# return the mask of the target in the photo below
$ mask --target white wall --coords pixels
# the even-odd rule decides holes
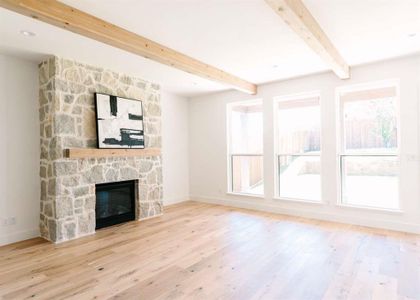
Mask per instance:
[[[39,156],[40,158],[38,107],[38,69],[36,64],[8,56],[0,55],[0,135],[1,139],[0,148],[0,245],[34,237],[39,235],[39,210],[40,202],[39,173]],[[4,221],[11,217],[16,217],[16,224],[4,226]]]
[[[195,200],[309,217],[400,230],[420,232],[420,216],[419,171],[420,167],[419,144],[419,110],[420,56],[414,56],[352,68],[352,79],[343,81],[330,73],[318,74],[291,80],[259,86],[259,93],[253,97],[236,91],[224,92],[190,99],[189,114],[190,191],[191,199]],[[336,111],[334,93],[336,87],[387,79],[400,78],[401,100],[400,106],[401,120],[401,159],[400,192],[403,213],[398,213],[337,206],[336,161]],[[274,185],[273,102],[273,97],[316,90],[321,91],[322,115],[322,183],[323,204],[312,204],[273,199]],[[264,99],[264,153],[265,197],[259,198],[227,194],[226,103],[253,99]]]
[[[188,132],[188,99],[163,92],[161,93],[162,114],[162,143],[163,175],[163,199],[164,205],[168,205],[188,200],[189,198],[189,185]]]

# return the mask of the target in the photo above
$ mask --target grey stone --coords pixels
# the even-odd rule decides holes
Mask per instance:
[[[150,172],[147,176],[147,183],[150,184],[156,184],[157,182],[157,175],[155,171]]]
[[[58,91],[67,92],[68,90],[68,85],[66,81],[59,79],[55,79],[54,84],[54,89]]]
[[[48,239],[52,241],[57,241],[58,234],[57,233],[57,221],[53,219],[48,219],[47,226],[48,224],[48,235],[49,233]]]
[[[54,217],[53,214],[53,208],[52,203],[45,203],[43,209],[43,214],[44,212],[45,216],[50,217]]]
[[[83,82],[84,85],[89,86],[93,84],[93,80],[91,76],[89,76],[85,78]]]
[[[49,177],[53,176],[53,171],[52,164],[49,164],[48,167],[48,175]]]
[[[158,202],[146,202],[140,204],[140,210],[139,215],[140,219],[144,219],[148,218],[161,214],[161,209],[159,208],[158,207],[156,212],[155,207],[154,203],[160,203]],[[159,212],[158,214],[157,212],[158,210]]]
[[[64,98],[64,102],[68,104],[72,104],[74,101],[74,95],[65,95]]]
[[[76,224],[74,223],[66,223],[64,226],[65,231],[65,235],[67,239],[72,239],[76,237]]]
[[[101,74],[104,70],[103,68],[90,65],[80,65],[87,70],[92,71],[95,73]]]
[[[96,197],[94,196],[90,196],[86,198],[85,199],[85,209],[90,209],[94,210],[96,205]]]
[[[89,148],[93,148],[97,146],[97,140],[95,139],[90,139],[86,140],[86,146]]]
[[[89,187],[85,186],[81,187],[77,187],[73,189],[73,194],[75,198],[81,197],[82,196],[86,196],[89,192]]]
[[[83,137],[86,138],[91,139],[95,139],[96,135],[96,122],[95,113],[93,110],[85,108],[82,115],[84,121],[82,125],[83,129]]]
[[[138,184],[138,194],[139,200],[140,202],[149,200],[148,199],[147,197],[148,195],[148,185],[142,184]]]
[[[66,148],[81,148],[83,145],[83,141],[76,137],[64,137],[63,140],[63,147]]]
[[[92,217],[92,213],[86,213],[77,217],[78,222],[79,234],[83,235],[87,234],[92,233],[94,232],[95,224],[95,219],[93,215]]]
[[[51,138],[52,136],[52,129],[50,124],[48,125],[46,125],[45,128],[45,134],[46,138]]]
[[[150,161],[142,161],[142,162],[139,167],[139,172],[143,173],[147,173],[148,172],[152,169],[153,165],[154,164]]]
[[[99,82],[101,81],[102,73],[98,72],[94,72],[93,74],[94,78],[94,81]]]
[[[149,189],[148,200],[158,200],[160,197],[160,191],[158,187],[153,187],[155,188]]]
[[[97,87],[97,91],[98,93],[113,94],[112,90],[106,86],[102,84],[98,84]]]
[[[46,91],[41,89],[40,88],[39,95],[39,100],[40,106],[42,106],[48,104],[48,98],[46,94]]]
[[[69,82],[68,84],[69,92],[73,93],[74,94],[78,94],[82,93],[86,91],[86,87],[82,84],[75,83],[73,82]]]
[[[47,182],[45,180],[41,180],[41,187],[40,196],[41,200],[46,200],[47,198]]]
[[[40,173],[39,173],[41,178],[46,178],[47,176],[47,168],[45,166],[41,166],[40,169]]]
[[[52,161],[53,160],[60,158],[62,155],[62,154],[59,147],[61,140],[59,137],[52,137],[49,143],[49,157]]]
[[[75,134],[75,120],[72,116],[65,114],[57,114],[55,117],[55,123],[54,121],[55,127],[55,134]]]
[[[154,215],[161,215],[163,212],[163,205],[162,201],[154,201],[152,205],[154,210]],[[153,217],[151,216],[150,216],[148,217]]]
[[[90,171],[87,171],[84,175],[85,183],[97,183],[104,182],[103,166],[101,165],[95,165],[97,166],[93,166]]]
[[[79,115],[82,113],[82,109],[81,106],[74,106],[72,112],[72,114]]]
[[[113,182],[118,181],[119,176],[117,175],[119,174],[117,170],[113,169],[108,169],[105,174],[105,178],[107,182]]]
[[[44,107],[40,107],[38,111],[39,111],[39,116],[40,122],[44,122],[46,119],[46,115],[44,109]]]
[[[49,78],[50,78],[48,74],[48,64],[46,63],[44,63],[39,65],[39,81],[40,85],[42,85],[48,82]]]
[[[72,61],[67,59],[59,59],[60,64],[61,63],[63,71],[64,70],[72,67],[76,64]]]
[[[54,176],[72,175],[76,173],[77,173],[77,167],[78,169],[77,162],[73,161],[57,161],[53,163],[54,169]]]
[[[93,95],[85,94],[79,95],[76,101],[77,104],[82,105],[93,106],[94,104],[94,100]]]
[[[145,126],[145,132],[146,134],[150,134],[155,135],[160,133],[160,126],[156,123],[146,123]]]
[[[68,81],[72,81],[78,83],[80,83],[81,79],[80,75],[77,68],[70,68],[63,71],[63,75],[64,79]]]
[[[62,181],[63,186],[70,187],[74,187],[78,185],[79,185],[79,176],[68,176],[63,178]]]
[[[72,198],[68,197],[59,197],[61,198],[57,198],[56,205],[56,216],[58,219],[67,217],[73,215],[73,202]]]
[[[46,147],[41,146],[40,152],[42,153],[40,155],[41,159],[48,159],[49,152],[48,151]]]
[[[56,194],[56,179],[52,178],[54,179],[49,179],[48,184],[48,195],[51,196],[55,196]]]
[[[75,199],[74,202],[74,207],[76,208],[80,208],[82,207],[84,203],[83,199]]]
[[[143,81],[139,81],[135,83],[135,86],[141,89],[145,89],[146,87],[146,83]]]
[[[97,161],[98,164],[102,164],[106,163],[106,158],[100,157],[102,158],[98,158]]]
[[[120,174],[121,178],[128,179],[134,179],[138,177],[138,171],[132,168],[127,167],[123,167],[125,168],[120,169]]]
[[[119,79],[121,83],[129,85],[133,84],[132,83],[132,82],[131,78],[125,75],[122,75]]]
[[[163,182],[162,173],[162,168],[160,167],[159,166],[156,170],[157,176],[157,180],[160,184],[161,183]]]

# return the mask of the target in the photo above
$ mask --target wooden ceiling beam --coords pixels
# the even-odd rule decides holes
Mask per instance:
[[[321,58],[333,71],[339,78],[344,79],[350,78],[350,69],[349,67],[339,53],[310,12],[305,6],[301,0],[265,0],[268,5],[279,15],[290,28],[296,32],[309,47],[318,54]]]
[[[60,2],[53,0],[0,0],[0,7],[22,14],[65,29],[81,35],[104,43],[112,46],[135,54],[198,76],[230,86],[238,90],[251,94],[256,94],[257,90],[257,86],[253,84],[219,69],[148,39],[91,15]]]

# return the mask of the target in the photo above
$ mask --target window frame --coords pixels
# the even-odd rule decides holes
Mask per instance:
[[[274,195],[273,199],[294,202],[300,202],[312,204],[325,204],[323,200],[322,184],[323,178],[323,170],[322,163],[323,159],[322,154],[322,142],[323,138],[322,121],[322,106],[321,91],[319,90],[297,93],[296,93],[279,96],[273,98],[273,113],[274,139],[273,137],[274,145],[274,155],[273,159],[274,163]],[[299,101],[303,102],[307,99],[311,99],[312,98],[318,98],[320,129],[320,149],[319,154],[303,153],[280,153],[278,148],[279,128],[278,129],[279,122],[277,113],[278,111],[278,105],[280,102]],[[320,160],[320,200],[304,199],[296,197],[280,197],[280,177],[279,162],[280,156],[317,156]],[[306,105],[302,105],[304,108]]]
[[[335,88],[336,120],[336,139],[337,143],[336,148],[336,176],[337,196],[336,205],[342,207],[395,213],[399,213],[403,212],[401,198],[401,183],[400,179],[401,161],[401,144],[400,107],[401,103],[400,98],[400,80],[396,78],[394,79],[389,79],[342,86]],[[388,87],[395,87],[395,104],[397,135],[397,147],[396,151],[387,153],[383,152],[363,152],[358,153],[354,151],[350,153],[346,150],[345,143],[346,134],[344,120],[344,105],[345,101],[341,101],[341,94],[352,92],[359,92],[383,88],[387,88]],[[343,197],[344,188],[343,167],[343,159],[346,157],[396,157],[399,163],[398,172],[398,208],[395,209],[391,208],[380,207],[365,205],[357,205],[349,203],[345,203]]]
[[[258,98],[256,99],[230,102],[226,104],[226,132],[227,156],[226,154],[227,162],[227,187],[226,192],[227,194],[244,196],[256,198],[265,198],[264,163],[264,108],[263,103],[264,103],[262,98]],[[263,132],[261,137],[262,141],[262,153],[233,153],[231,150],[232,133],[230,129],[231,129],[231,117],[232,107],[244,104],[249,105],[256,104],[260,104],[262,109],[262,124]],[[262,163],[263,171],[262,170],[264,186],[262,194],[256,194],[241,192],[233,192],[233,156],[261,156],[263,160],[263,165]]]

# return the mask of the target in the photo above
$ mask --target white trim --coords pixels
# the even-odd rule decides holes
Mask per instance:
[[[277,197],[273,197],[273,200],[278,201],[293,202],[309,204],[326,205],[328,204],[322,201],[323,200],[318,201],[314,200],[310,200],[295,198]]]
[[[251,202],[238,199],[226,200],[228,199],[218,199],[209,197],[195,196],[190,196],[191,200],[201,202],[234,207],[260,211],[301,217],[348,224],[354,225],[365,226],[382,229],[399,231],[420,234],[420,224],[385,220],[376,218],[360,217],[341,215],[334,213],[314,212],[311,210],[299,208],[298,209],[281,207],[281,206],[275,204],[263,202]]]
[[[391,209],[376,207],[369,206],[355,205],[344,203],[340,203],[336,205],[339,206],[337,207],[352,209],[361,210],[365,210],[381,212],[393,214],[405,214],[403,213],[405,212],[400,209]]]
[[[253,198],[260,198],[264,199],[266,197],[262,194],[252,194],[248,193],[232,192],[226,192],[227,195],[236,196],[246,197]]]
[[[189,201],[189,196],[184,196],[186,197],[173,198],[167,199],[163,199],[163,205],[164,207],[167,206],[184,202]]]
[[[24,230],[1,236],[0,237],[0,246],[1,246],[21,241],[37,237],[41,236],[38,228],[37,228],[35,229]]]

